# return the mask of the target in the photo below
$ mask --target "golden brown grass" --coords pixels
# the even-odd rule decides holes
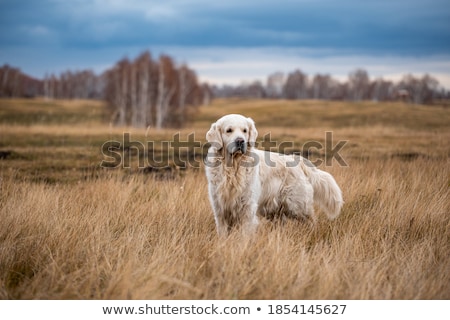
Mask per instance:
[[[2,125],[1,150],[12,150],[16,156],[0,160],[0,299],[29,299],[450,299],[450,223],[449,128],[438,124],[443,116],[449,117],[448,109],[423,109],[416,130],[400,122],[396,126],[373,123],[361,125],[294,127],[264,124],[265,101],[258,112],[258,102],[248,101],[250,115],[262,124],[258,128],[261,134],[270,131],[276,139],[290,139],[296,143],[324,139],[324,131],[333,131],[335,140],[350,140],[342,152],[349,166],[321,167],[334,175],[343,190],[346,203],[339,218],[331,222],[322,215],[314,227],[294,221],[275,223],[264,222],[254,238],[246,239],[235,233],[225,240],[218,239],[207,197],[207,188],[203,170],[187,172],[182,176],[166,180],[122,170],[104,171],[97,167],[102,158],[97,144],[124,129],[111,129],[106,125],[85,129],[80,123],[77,130],[55,124],[51,127],[35,124]],[[183,132],[194,131],[201,140],[207,128],[202,124],[227,111],[219,100],[215,106],[201,110],[197,122]],[[398,105],[399,110],[391,110],[392,118],[407,112],[406,106]],[[368,104],[360,112],[377,114],[376,105]],[[342,104],[327,104],[330,114],[337,114]],[[152,136],[171,138],[172,131],[151,132]],[[304,112],[312,106],[298,104],[287,106]],[[29,179],[34,167],[41,179]],[[136,132],[136,136],[145,139],[145,132]],[[58,142],[62,135],[66,138],[64,146]],[[359,111],[352,105],[348,106],[356,115]],[[246,112],[243,102],[237,110]],[[380,112],[386,112],[388,106],[382,105]],[[426,123],[435,123],[431,129]],[[33,134],[26,136],[29,129]],[[40,168],[46,162],[48,167]]]

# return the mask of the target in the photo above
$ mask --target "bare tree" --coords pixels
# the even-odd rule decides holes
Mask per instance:
[[[427,74],[421,78],[417,78],[410,74],[403,76],[403,78],[397,86],[399,90],[405,90],[408,92],[412,102],[415,104],[431,103],[435,95],[439,88],[439,83],[436,79],[432,77]]]
[[[1,95],[7,97],[13,97],[17,96],[18,92],[18,87],[20,80],[19,78],[21,73],[20,69],[12,67],[8,65],[4,65],[1,69],[2,76],[1,89]]]
[[[17,97],[33,97],[39,95],[43,95],[44,89],[44,81],[36,79],[25,74],[18,68],[12,67],[7,64],[0,67],[0,97],[6,97],[10,98]]]
[[[151,77],[152,69],[152,62],[151,57],[148,51],[142,54],[136,59],[135,63],[137,66],[138,71],[139,89],[139,96],[137,108],[138,112],[137,116],[136,127],[142,127],[149,126],[153,125],[152,116],[152,100],[153,92],[150,88]]]
[[[110,70],[105,73],[106,82],[105,97],[111,110],[113,122],[119,125],[130,125],[134,127],[154,126],[158,129],[168,126],[181,126],[186,121],[188,107],[201,103],[201,90],[197,83],[196,73],[186,65],[176,68],[172,59],[166,55],[161,55],[157,63],[152,60],[150,54],[147,50],[133,61],[121,60]]]
[[[178,106],[179,122],[184,123],[186,116],[186,105],[188,96],[193,92],[197,85],[197,79],[196,75],[194,71],[190,69],[184,64],[177,69],[178,75]]]
[[[48,86],[47,99],[52,99],[56,98],[56,86],[57,80],[55,75],[53,74],[51,74],[48,79]]]
[[[379,78],[370,84],[371,99],[376,102],[382,101],[386,101],[392,98],[393,96],[393,90],[394,92],[393,84],[392,82],[383,80],[382,78]]]
[[[330,75],[324,75],[318,74],[314,76],[314,77],[311,84],[311,92],[310,97],[314,99],[330,99],[333,93],[333,90],[336,85],[335,81],[332,79]]]
[[[279,98],[282,96],[284,83],[285,83],[285,77],[284,73],[280,72],[277,72],[270,74],[267,79],[266,92],[268,98]]]
[[[3,96],[7,96],[7,90],[9,83],[9,76],[11,71],[11,67],[8,65],[4,65],[1,69],[1,95]]]
[[[49,94],[49,77],[47,73],[46,73],[43,81],[44,83],[44,96],[46,100],[50,99]]]
[[[159,60],[158,92],[157,94],[156,109],[156,128],[160,130],[163,126],[169,110],[169,105],[170,101],[175,93],[176,87],[175,79],[174,74],[176,73],[174,68],[172,59],[168,56],[162,55]]]
[[[303,99],[307,98],[307,77],[304,73],[299,70],[296,70],[288,75],[286,82],[283,89],[283,94],[285,98],[290,99]]]
[[[202,105],[206,106],[210,105],[213,97],[213,93],[212,89],[207,83],[203,83],[201,86],[202,104]]]
[[[261,99],[266,97],[266,92],[264,87],[260,81],[253,81],[247,88],[247,96],[251,98],[257,99]]]
[[[427,74],[421,78],[420,82],[423,89],[422,103],[432,103],[435,97],[439,90],[439,84],[438,80],[431,76]]]
[[[127,59],[123,59],[116,64],[116,65],[110,72],[109,79],[110,77],[110,86],[111,86],[109,98],[111,100],[114,111],[112,117],[116,124],[120,126],[125,126],[127,123],[128,103],[129,83],[129,75],[130,63]]]
[[[131,118],[130,122],[132,127],[137,127],[139,119],[138,121],[139,116],[138,109],[138,101],[137,103],[138,95],[138,86],[137,71],[137,67],[136,63],[130,63],[129,85],[130,109],[131,115],[130,119]]]
[[[348,83],[350,92],[350,99],[354,101],[359,101],[368,98],[369,84],[369,77],[367,71],[362,69],[357,69],[349,74],[349,79]]]

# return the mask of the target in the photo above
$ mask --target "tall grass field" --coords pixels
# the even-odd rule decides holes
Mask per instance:
[[[0,100],[0,299],[450,299],[450,109],[448,105],[420,106],[396,103],[254,100],[215,100],[211,106],[201,107],[186,128],[165,130],[120,128],[110,125],[103,103],[94,101],[50,101],[36,100]],[[332,174],[342,189],[345,202],[341,215],[332,222],[320,213],[316,224],[312,225],[293,220],[271,222],[263,220],[256,234],[249,238],[235,232],[225,239],[218,238],[209,201],[203,163],[205,134],[212,122],[227,113],[241,113],[254,119],[261,139],[269,134],[273,142],[290,142],[287,152],[297,151],[313,140],[315,146],[343,143],[338,156],[325,161],[327,149],[315,147],[309,154],[322,169]],[[165,147],[177,134],[186,146],[180,150]],[[104,152],[107,141],[115,141],[121,145],[113,155]],[[154,157],[169,164],[167,168],[151,167]],[[190,160],[184,169],[176,159]],[[333,141],[327,141],[327,132],[331,132]],[[125,133],[132,141],[124,141]]]

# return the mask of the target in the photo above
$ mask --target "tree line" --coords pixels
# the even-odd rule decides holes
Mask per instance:
[[[33,97],[37,96],[42,95],[43,91],[42,81],[33,78],[25,74],[18,68],[13,67],[6,64],[0,67],[0,97],[6,97],[10,98],[17,97]]]
[[[359,101],[363,100],[384,101],[400,100],[417,104],[428,104],[437,99],[446,99],[450,98],[449,92],[442,88],[437,80],[428,74],[418,78],[412,75],[406,75],[398,82],[388,81],[381,78],[371,80],[367,71],[363,69],[357,69],[349,73],[347,81],[341,82],[326,74],[317,74],[311,77],[298,69],[287,74],[280,72],[273,73],[268,76],[265,84],[260,81],[234,86],[213,86],[212,90],[215,97],[232,97],[282,99],[310,99]]]
[[[311,77],[298,69],[286,74],[282,72],[276,72],[269,75],[264,83],[260,81],[234,86],[211,86],[207,84],[200,84],[195,72],[185,64],[177,64],[169,55],[161,55],[155,60],[149,51],[145,51],[133,60],[126,58],[119,61],[112,67],[99,75],[90,70],[74,71],[65,71],[58,75],[47,73],[43,79],[36,79],[25,74],[20,69],[5,65],[0,68],[0,97],[30,97],[43,96],[48,99],[102,99],[106,101],[111,115],[111,122],[119,126],[148,127],[162,128],[167,127],[180,127],[194,114],[198,105],[210,103],[213,98],[228,97],[283,99],[310,99],[359,101],[363,100],[384,101],[398,100],[418,104],[429,104],[438,99],[450,99],[450,92],[442,88],[437,80],[429,75],[421,76],[405,75],[400,81],[394,82],[378,78],[371,80],[367,71],[363,69],[357,69],[349,73],[347,81],[339,81],[327,74],[317,74]]]
[[[90,70],[74,71],[67,70],[69,71],[62,72],[59,76],[52,74],[46,74],[42,82],[43,90],[43,96],[48,99],[103,99],[103,91],[105,84],[103,75],[99,76]]]
[[[90,70],[76,71],[65,71],[58,75],[52,74],[46,74],[42,80],[32,78],[21,72],[20,69],[5,65],[0,68],[0,97],[31,97],[42,96],[48,99],[102,99],[106,101],[111,117],[111,122],[119,126],[148,127],[155,127],[159,129],[166,127],[180,127],[186,122],[200,104],[209,104],[212,98],[212,94],[207,84],[200,84],[195,72],[185,64],[177,65],[169,55],[161,55],[157,60],[153,59],[149,51],[145,51],[134,60],[126,58],[119,61],[111,68],[99,75]]]
[[[98,76],[89,70],[79,71],[67,71],[62,73],[58,76],[54,74],[46,74],[43,80],[37,79],[25,74],[19,69],[5,64],[0,69],[0,97],[12,98],[19,97],[30,98],[42,96],[48,99],[99,99],[103,98],[103,93],[104,81],[102,75]]]
[[[208,104],[211,98],[210,93],[206,85],[201,85],[198,80],[195,71],[189,68],[186,64],[177,65],[169,55],[162,55],[156,60],[152,59],[150,52],[146,51],[132,61],[125,59],[121,60],[111,69],[105,73],[105,79],[106,85],[104,93],[114,122],[119,125],[130,125],[134,127],[155,127],[159,129],[165,127],[181,127],[200,104]]]

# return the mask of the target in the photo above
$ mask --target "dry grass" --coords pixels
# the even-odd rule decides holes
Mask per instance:
[[[342,125],[318,126],[296,128],[281,124],[271,127],[264,123],[266,104],[249,101],[248,112],[259,123],[259,133],[270,132],[276,139],[290,139],[298,144],[313,139],[324,140],[324,131],[333,130],[335,139],[350,140],[342,153],[350,167],[331,166],[322,168],[333,174],[343,190],[346,203],[341,216],[331,223],[322,216],[314,227],[291,221],[281,224],[264,223],[254,238],[246,239],[235,233],[223,242],[217,238],[212,213],[207,199],[206,180],[202,171],[187,171],[183,176],[162,180],[157,177],[120,170],[103,172],[96,167],[101,159],[97,144],[124,129],[111,129],[104,125],[85,128],[82,123],[71,129],[66,125],[19,124],[1,126],[0,150],[11,150],[15,156],[0,160],[0,299],[27,299],[450,299],[450,219],[449,128],[439,123],[449,119],[449,109],[421,109],[416,131],[400,121],[396,127],[375,122],[358,126]],[[202,140],[207,128],[206,123],[222,113],[235,112],[224,108],[222,100],[212,107],[201,110],[198,119],[186,132],[195,131]],[[376,105],[368,104],[360,111],[349,105],[349,111],[378,114]],[[171,130],[160,133],[150,131],[152,137],[171,138]],[[393,119],[406,111],[405,106],[399,105],[399,110],[390,108]],[[286,107],[312,113],[310,104]],[[337,114],[342,105],[327,105],[330,114]],[[246,113],[243,101],[235,110]],[[30,178],[34,168],[41,179]],[[145,139],[145,132],[136,132],[136,136]],[[389,106],[382,105],[379,112],[385,113]],[[65,137],[64,146],[58,139]]]

